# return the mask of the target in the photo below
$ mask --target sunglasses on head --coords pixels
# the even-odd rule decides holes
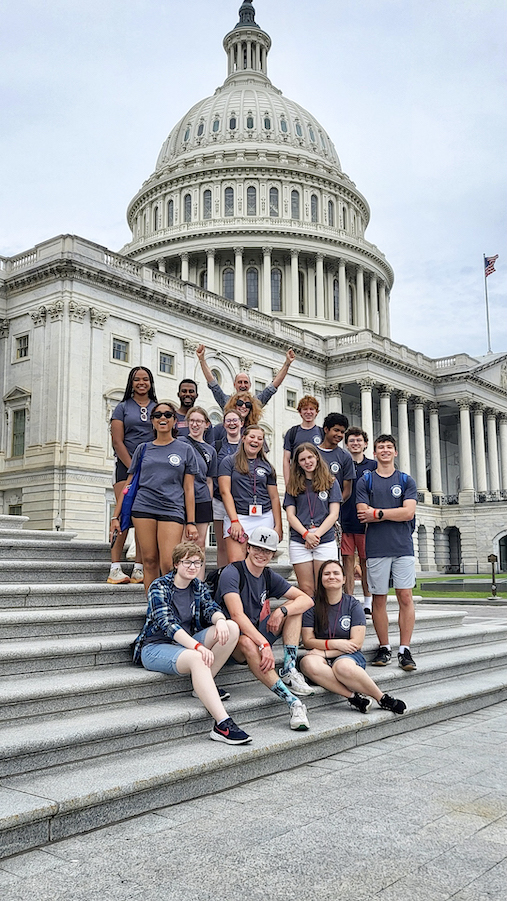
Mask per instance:
[[[248,409],[252,409],[252,403],[248,401],[245,401],[240,399],[236,401],[236,406],[239,407],[245,407]]]
[[[171,419],[175,417],[175,416],[174,412],[159,411],[155,411],[157,412],[152,413],[152,418],[158,420],[162,418],[167,419]]]

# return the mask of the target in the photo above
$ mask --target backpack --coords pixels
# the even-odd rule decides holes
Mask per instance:
[[[214,600],[217,593],[220,576],[225,567],[213,570],[208,574],[205,580],[205,584]],[[242,564],[245,561],[234,561],[231,565],[235,567],[239,574],[239,594],[241,594],[245,584],[245,577]],[[271,569],[267,566],[264,570],[265,585],[267,598],[271,597],[272,586]]]
[[[365,470],[363,476],[370,499],[371,499],[372,487],[372,470]],[[402,503],[403,500],[408,481],[408,477],[406,473],[397,470],[399,478],[399,483],[402,489]],[[414,533],[416,526],[416,517],[414,516],[410,522],[411,532]]]

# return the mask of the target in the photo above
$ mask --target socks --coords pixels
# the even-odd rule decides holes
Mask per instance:
[[[280,678],[274,685],[270,687],[270,690],[277,695],[280,699],[285,701],[290,708],[294,702],[295,702],[299,699],[296,696],[292,694],[285,684],[284,684]]]
[[[281,671],[281,675],[286,675],[288,671],[296,666],[297,652],[297,647],[289,645],[284,645],[284,658],[283,667]]]
[[[402,654],[403,654],[405,650],[410,650],[409,646],[401,645],[400,645],[399,649],[399,653]]]

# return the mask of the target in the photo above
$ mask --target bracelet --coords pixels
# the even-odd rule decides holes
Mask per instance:
[[[194,647],[194,650],[198,650],[197,649],[202,646],[202,643],[198,642],[197,642]]]
[[[325,649],[328,650],[329,650],[329,647],[328,640],[325,640]]]
[[[377,519],[377,511],[374,507],[373,512],[373,519]]]
[[[233,523],[239,523],[239,519],[232,519],[231,521],[231,525]]]
[[[269,648],[270,646],[269,642],[265,642],[264,644],[258,646],[261,653],[264,648]]]
[[[112,517],[111,522],[118,521],[119,523],[119,518],[117,517]]]
[[[303,533],[302,534],[302,538],[305,539],[306,539],[306,537],[309,533],[309,529],[305,529],[307,530]]]
[[[194,521],[187,521],[186,526],[191,525],[196,526],[196,522]]]

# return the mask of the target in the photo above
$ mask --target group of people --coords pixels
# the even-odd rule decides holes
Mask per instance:
[[[382,708],[403,714],[406,704],[383,693],[366,673],[362,650],[367,614],[371,614],[380,643],[372,663],[383,667],[391,662],[386,602],[391,576],[399,603],[400,646],[397,661],[404,670],[417,669],[409,648],[415,618],[411,591],[415,581],[412,531],[417,495],[413,479],[395,469],[396,443],[392,435],[381,435],[374,444],[375,461],[364,456],[369,438],[361,428],[350,427],[343,413],[327,414],[321,428],[316,422],[320,408],[316,398],[308,394],[297,404],[301,422],[288,430],[284,438],[283,471],[286,487],[283,503],[290,529],[289,555],[299,587],[292,585],[268,567],[283,536],[282,513],[275,470],[269,459],[266,436],[259,424],[263,406],[270,400],[285,377],[295,356],[291,349],[273,383],[254,396],[247,373],[236,375],[233,395],[226,396],[206,363],[203,344],[196,353],[209,387],[223,411],[222,424],[212,427],[206,410],[196,404],[198,393],[196,381],[185,378],[178,387],[178,403],[157,400],[152,373],[144,367],[136,367],[129,375],[124,397],[112,413],[111,432],[116,458],[115,487],[116,505],[111,524],[111,583],[144,582],[148,597],[147,621],[136,643],[135,659],[150,670],[191,675],[194,691],[215,720],[212,739],[243,744],[251,738],[230,719],[223,705],[229,694],[215,686],[214,677],[230,657],[247,664],[256,677],[289,706],[291,729],[309,729],[308,716],[301,698],[315,693],[305,678],[349,699],[351,705],[365,714],[375,699]],[[136,557],[131,578],[123,572],[120,562],[126,531],[120,524],[123,502],[135,490],[131,512],[136,541]],[[220,573],[214,599],[204,582],[206,534],[213,520]],[[359,556],[365,607],[353,597],[355,553]],[[278,638],[283,638],[283,665],[277,672],[271,647]],[[301,637],[307,652],[296,666]],[[285,602],[271,612],[269,598]]]

